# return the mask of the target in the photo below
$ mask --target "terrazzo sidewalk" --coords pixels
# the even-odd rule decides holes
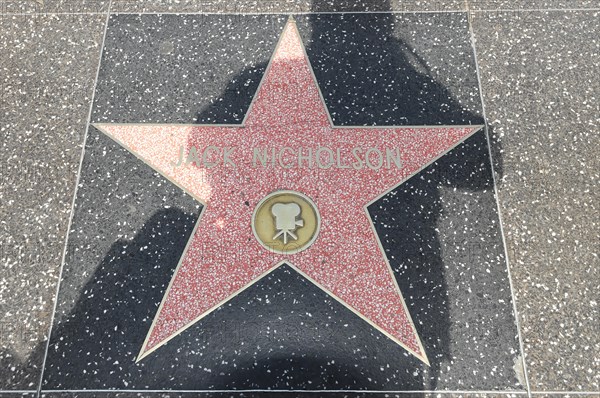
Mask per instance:
[[[183,396],[545,397],[600,396],[600,260],[600,199],[598,193],[600,102],[600,1],[383,1],[378,3],[307,1],[198,2],[184,1],[57,1],[0,2],[0,66],[2,86],[0,101],[0,396],[88,397]],[[313,237],[299,251],[273,253],[251,222],[270,192],[280,190],[308,199],[318,219]],[[161,134],[185,136],[181,148],[236,147],[229,162],[238,166],[235,173],[200,152],[196,169],[174,169],[179,147],[156,144]],[[275,148],[268,174],[260,174],[262,147]],[[303,212],[289,239],[311,223]],[[320,147],[325,156],[309,159]],[[353,132],[373,140],[351,139]]]

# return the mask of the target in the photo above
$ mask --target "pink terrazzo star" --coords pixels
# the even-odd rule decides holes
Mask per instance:
[[[205,205],[204,209],[169,286],[139,355],[140,360],[285,262],[363,319],[428,365],[428,360],[390,266],[385,257],[366,207],[428,165],[478,130],[481,126],[429,127],[334,127],[324,104],[294,22],[289,20],[249,111],[242,125],[123,125],[97,124],[98,128]],[[298,191],[314,200],[321,217],[321,226],[316,241],[307,249],[295,254],[277,254],[264,248],[253,235],[251,224],[254,208],[268,194],[280,190]],[[363,151],[355,158],[351,152],[356,148],[377,148],[385,155],[385,148],[398,148],[401,159],[400,165],[378,158],[373,150],[368,164]],[[267,148],[284,154],[274,162],[257,163],[254,148]],[[323,159],[298,164],[297,151],[314,152],[321,147],[330,148],[332,152],[322,151]],[[182,149],[186,156],[194,147],[198,152],[197,163],[176,166]]]

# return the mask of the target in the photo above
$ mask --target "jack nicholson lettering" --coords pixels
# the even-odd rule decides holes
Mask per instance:
[[[193,146],[186,150],[184,146],[180,146],[178,159],[171,163],[174,167],[180,167],[193,166],[207,168],[211,168],[220,166],[236,168],[239,163],[234,160],[238,156],[252,156],[251,166],[255,168],[279,167],[284,169],[299,168],[340,169],[352,168],[356,170],[367,168],[374,170],[395,168],[401,169],[401,156],[398,148],[354,147],[349,151],[338,148],[320,147],[313,148],[307,147],[294,148],[290,147],[253,148],[244,150],[233,147],[224,147],[210,146],[200,149]]]

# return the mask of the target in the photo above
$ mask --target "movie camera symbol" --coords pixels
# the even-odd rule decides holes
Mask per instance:
[[[284,244],[288,243],[288,236],[295,240],[299,240],[294,231],[299,227],[304,226],[304,221],[296,218],[301,214],[301,209],[299,205],[295,203],[277,203],[272,206],[271,211],[275,219],[275,226],[278,233],[273,237],[273,241],[282,235]]]

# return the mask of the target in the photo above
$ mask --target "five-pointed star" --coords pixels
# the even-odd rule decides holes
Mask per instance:
[[[282,264],[287,264],[363,319],[428,365],[428,360],[390,266],[387,261],[366,207],[431,163],[482,127],[480,126],[423,127],[333,127],[294,22],[290,19],[285,28],[242,125],[191,125],[95,124],[99,129],[205,205],[138,356],[140,360]],[[321,216],[321,226],[316,241],[307,249],[295,254],[279,254],[265,249],[253,235],[251,223],[254,208],[266,195],[279,190],[290,190],[302,193],[313,200]],[[345,163],[326,168],[304,166],[287,168],[277,162],[264,166],[253,163],[253,148],[315,148],[326,147],[350,156],[355,148],[400,148],[401,167],[352,167]],[[213,147],[205,161],[177,167],[180,149],[198,148],[199,158],[207,147]],[[230,161],[214,164],[224,148],[228,148]]]

